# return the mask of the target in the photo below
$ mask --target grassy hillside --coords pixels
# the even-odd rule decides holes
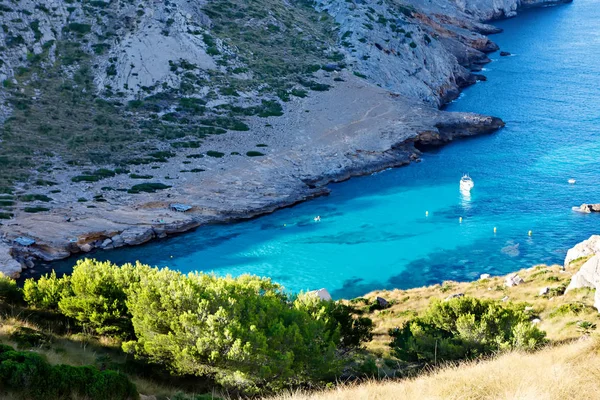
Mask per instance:
[[[442,285],[406,290],[378,291],[349,302],[363,305],[363,310],[375,323],[374,338],[366,347],[371,355],[376,358],[377,371],[373,375],[384,378],[407,374],[411,377],[386,381],[374,380],[346,384],[323,392],[291,392],[268,399],[275,400],[400,399],[459,399],[463,400],[488,399],[584,399],[600,390],[600,339],[595,331],[600,318],[597,310],[593,308],[594,290],[580,289],[564,294],[571,277],[587,259],[575,260],[565,271],[559,266],[541,265],[517,272],[526,282],[510,288],[504,286],[504,277],[495,277],[468,283],[446,282]],[[425,310],[433,299],[443,299],[458,292],[473,297],[526,303],[532,320],[539,319],[538,326],[547,333],[548,345],[539,352],[514,352],[477,361],[433,365],[421,373],[416,372],[390,355],[390,329],[399,326]],[[374,310],[377,295],[391,302],[391,307],[383,310]],[[539,294],[547,286],[548,294]]]
[[[344,385],[328,391],[316,393],[296,392],[270,398],[272,400],[340,400],[344,399],[377,400],[402,399],[407,400],[463,400],[500,399],[538,400],[587,399],[594,398],[600,391],[600,340],[596,337],[588,338],[549,348],[533,354],[525,353],[510,353],[488,361],[473,362],[447,366],[412,379],[396,381],[370,381],[365,383]]]
[[[516,273],[526,282],[513,287],[505,287],[504,282],[505,277],[498,277],[470,282],[445,282],[441,285],[407,290],[379,291],[373,292],[361,298],[351,300],[350,303],[361,306],[367,316],[373,320],[375,325],[373,341],[367,344],[367,348],[374,354],[384,357],[389,356],[389,329],[402,325],[406,321],[425,310],[432,299],[444,299],[451,295],[460,293],[478,298],[497,300],[505,299],[509,302],[525,303],[532,319],[540,319],[538,326],[547,333],[547,338],[555,343],[578,338],[591,330],[600,320],[597,310],[593,307],[594,299],[594,291],[590,289],[579,289],[563,294],[572,276],[587,259],[575,260],[564,272],[560,266],[551,266],[539,265]],[[391,307],[384,310],[377,310],[372,306],[377,296],[383,297],[391,303]],[[549,292],[540,296],[540,291],[547,287]]]
[[[201,399],[223,396],[223,387],[214,380],[233,387],[243,383],[242,389],[263,395],[305,385],[286,378],[276,385],[269,372],[253,374],[253,364],[276,367],[283,361],[280,344],[309,364],[325,356],[322,351],[304,353],[303,337],[319,335],[338,344],[333,368],[344,367],[335,380],[305,377],[312,388],[325,388],[341,378],[357,383],[327,392],[287,394],[276,399],[333,398],[395,398],[389,393],[406,393],[406,398],[417,398],[421,390],[431,398],[484,398],[483,393],[493,393],[498,398],[542,398],[555,385],[550,381],[545,383],[540,377],[559,380],[564,375],[573,379],[561,382],[555,398],[576,385],[586,391],[598,383],[588,381],[584,373],[597,359],[598,341],[578,339],[593,337],[599,319],[598,312],[592,307],[594,291],[582,289],[562,294],[571,277],[585,260],[576,260],[565,272],[558,266],[538,266],[518,272],[525,282],[512,288],[504,287],[504,276],[466,283],[451,282],[424,288],[376,292],[343,303],[351,304],[361,318],[368,317],[374,321],[373,339],[356,348],[358,338],[369,339],[368,324],[350,324],[345,309],[311,305],[278,296],[277,286],[273,286],[275,296],[262,300],[251,290],[235,302],[231,296],[239,296],[238,291],[255,281],[247,277],[239,280],[214,280],[208,277],[188,278],[175,272],[151,270],[139,265],[136,269],[87,262],[67,281],[45,280],[24,287],[27,305],[13,299],[23,296],[2,286],[3,301],[0,316],[0,342],[40,354],[53,365],[94,366],[100,370],[109,369],[126,374],[142,395],[155,395],[159,399]],[[447,366],[442,362],[411,362],[397,358],[391,346],[390,330],[424,313],[434,299],[443,299],[461,293],[477,299],[490,299],[525,311],[526,324],[534,323],[547,333],[546,349],[536,352],[514,352],[488,362],[489,356],[476,357],[476,361]],[[249,322],[234,315],[243,316],[247,307],[267,307],[261,313],[282,313],[281,327],[259,317],[244,329]],[[243,360],[220,358],[213,351],[238,353],[237,344],[231,347],[226,343],[239,343],[245,343]],[[139,290],[136,276],[142,272],[155,277]],[[395,377],[414,378],[410,380],[385,383],[370,380]],[[386,298],[391,306],[383,309],[376,304],[377,295]],[[292,343],[283,331],[301,329]],[[242,377],[254,379],[257,385],[253,390]],[[332,328],[338,324],[345,336],[339,337]],[[176,281],[183,287],[166,289]],[[234,331],[222,330],[231,324],[236,327]],[[195,287],[196,278],[206,283]],[[207,314],[203,307],[215,308]],[[473,397],[460,397],[468,391]],[[222,325],[222,317],[231,322]],[[452,385],[440,384],[451,379]],[[156,313],[162,318],[147,317]],[[196,310],[195,301],[203,306]],[[298,368],[295,363],[285,368]],[[304,374],[303,366],[296,373]],[[123,292],[129,300],[123,302]]]

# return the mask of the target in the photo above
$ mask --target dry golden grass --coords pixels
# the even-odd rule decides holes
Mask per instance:
[[[576,323],[586,321],[596,324],[600,322],[598,311],[593,307],[594,291],[589,289],[579,289],[560,296],[539,296],[540,290],[545,287],[556,288],[562,285],[568,285],[572,276],[585,260],[579,260],[564,271],[560,266],[549,266],[541,265],[519,271],[519,276],[526,280],[523,284],[509,288],[504,286],[504,276],[470,282],[445,282],[441,285],[406,290],[376,291],[363,296],[371,303],[378,295],[393,304],[390,308],[366,313],[375,323],[374,340],[367,345],[367,349],[380,356],[389,356],[389,329],[400,325],[415,315],[425,310],[433,299],[444,299],[450,295],[460,293],[478,298],[500,300],[508,297],[507,301],[525,303],[532,308],[532,318],[536,317],[540,319],[539,328],[547,332],[549,341],[558,342],[579,338],[583,334]],[[577,313],[571,312],[556,313],[558,308],[570,304],[576,304],[580,309]]]
[[[393,399],[412,400],[477,400],[490,399],[507,400],[511,399],[528,400],[600,399],[600,340],[594,336],[556,347],[549,347],[534,354],[514,353],[506,354],[492,360],[466,363],[451,366],[411,379],[382,382],[373,381],[361,384],[342,385],[332,390],[315,393],[290,393],[271,398],[270,400],[388,400]]]

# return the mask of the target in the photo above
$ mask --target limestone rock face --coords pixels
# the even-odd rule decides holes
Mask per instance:
[[[309,292],[308,293],[317,297],[321,300],[326,301],[331,301],[332,299],[331,295],[330,294],[327,289],[323,288],[321,288],[321,289]]]
[[[136,245],[144,243],[154,238],[155,234],[152,228],[148,227],[135,227],[127,229],[121,233],[121,237],[124,243],[128,245]]]
[[[575,289],[586,287],[596,289],[594,306],[600,311],[600,253],[590,258],[572,278],[570,283],[565,292]]]
[[[521,284],[525,282],[518,274],[510,274],[505,280],[505,286],[510,287],[516,286]]]
[[[588,239],[578,244],[569,250],[568,251],[564,263],[564,267],[567,268],[571,262],[582,257],[586,257],[592,255],[600,253],[600,235],[593,235]]]
[[[18,278],[22,269],[21,264],[13,258],[12,253],[10,247],[5,244],[0,242],[0,272],[6,276],[13,278]]]

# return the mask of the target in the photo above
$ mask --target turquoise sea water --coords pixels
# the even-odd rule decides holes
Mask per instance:
[[[425,154],[421,163],[334,185],[332,195],[243,223],[202,228],[197,231],[140,247],[95,254],[97,258],[121,262],[140,260],[145,263],[188,271],[196,270],[235,275],[249,273],[271,277],[293,291],[326,287],[334,297],[358,296],[375,289],[412,287],[452,280],[476,279],[481,273],[501,274],[540,263],[561,263],[568,248],[600,230],[600,215],[583,215],[571,211],[571,207],[586,202],[600,202],[600,84],[600,8],[595,0],[576,0],[572,5],[525,12],[517,18],[495,23],[506,31],[493,37],[503,50],[513,53],[511,57],[490,56],[495,61],[486,67],[487,81],[467,89],[459,100],[448,106],[449,111],[470,111],[499,116],[507,122],[506,128],[493,135],[456,142],[439,150]],[[475,184],[470,200],[461,197],[458,188],[459,179],[465,171],[473,177]],[[54,266],[67,271],[74,264],[72,259]],[[576,178],[577,185],[568,185],[568,178]],[[312,221],[319,214],[321,222]]]

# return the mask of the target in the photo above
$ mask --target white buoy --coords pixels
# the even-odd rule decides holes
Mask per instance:
[[[427,210],[425,213],[426,217],[428,217],[429,213]]]
[[[569,179],[568,182],[570,184],[575,184],[576,182],[576,180],[574,179]]]
[[[462,223],[463,221],[463,217],[460,217],[459,219],[459,223]]]
[[[493,230],[494,234],[498,233],[497,232],[497,227],[494,227]]]
[[[530,229],[528,232],[528,236],[532,236],[532,232]]]

